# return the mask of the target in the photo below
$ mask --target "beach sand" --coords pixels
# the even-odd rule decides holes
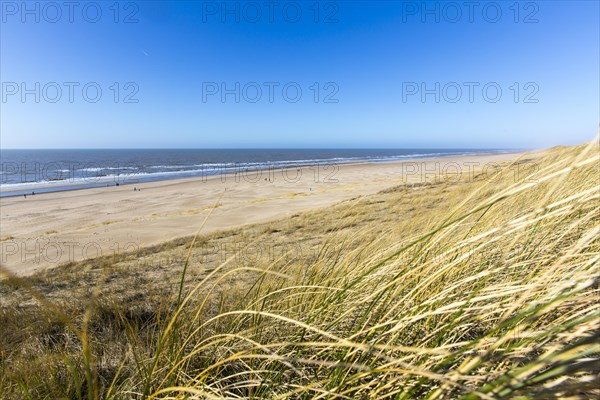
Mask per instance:
[[[437,173],[450,179],[456,179],[456,172],[460,170],[464,178],[476,171],[486,170],[491,177],[496,164],[518,158],[518,154],[474,155],[379,163],[344,164],[333,167],[326,165],[280,170],[249,171],[245,173],[204,178],[193,178],[41,194],[4,198],[0,199],[1,237],[1,261],[3,266],[17,275],[28,275],[40,269],[93,257],[134,250],[176,238],[193,235],[206,220],[201,232],[206,233],[279,218],[306,210],[327,206],[340,201],[377,192],[396,185],[421,182]]]

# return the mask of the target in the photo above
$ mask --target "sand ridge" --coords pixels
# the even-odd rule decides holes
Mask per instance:
[[[18,275],[28,275],[40,269],[102,255],[124,252],[194,234],[210,212],[210,215],[201,232],[205,233],[279,218],[306,210],[322,207],[358,196],[371,194],[395,185],[410,182],[419,182],[438,171],[455,172],[459,167],[463,174],[518,157],[514,154],[473,155],[377,163],[344,164],[334,167],[322,165],[282,170],[252,171],[231,175],[183,179],[41,194],[24,198],[20,196],[0,199],[1,236],[0,251],[2,265]]]

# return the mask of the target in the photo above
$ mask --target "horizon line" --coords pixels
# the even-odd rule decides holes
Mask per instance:
[[[532,150],[537,149],[534,147],[203,147],[111,147],[48,147],[44,148],[28,147],[0,147],[0,151],[9,150]],[[555,145],[559,147],[564,145]]]

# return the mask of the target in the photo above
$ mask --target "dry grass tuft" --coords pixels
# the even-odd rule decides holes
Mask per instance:
[[[492,181],[480,172],[472,179],[443,179],[391,188],[372,196],[360,197],[328,208],[246,228],[173,241],[136,252],[63,266],[23,279],[9,276],[0,283],[0,392],[3,398],[116,398],[342,398],[346,399],[471,398],[587,398],[598,395],[599,352],[598,273],[600,250],[598,143],[583,146],[555,148],[505,166]],[[539,168],[521,170],[533,160]]]

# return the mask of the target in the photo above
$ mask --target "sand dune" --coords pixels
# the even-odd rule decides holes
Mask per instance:
[[[211,213],[201,232],[209,232],[278,218],[305,210],[326,206],[345,199],[377,192],[388,187],[408,182],[420,182],[437,172],[446,172],[449,180],[458,170],[464,175],[483,168],[493,172],[495,164],[516,158],[516,153],[490,155],[450,157],[397,162],[348,164],[334,168],[322,166],[288,170],[264,171],[259,174],[255,171],[235,176],[184,179],[149,183],[133,185],[62,192],[0,199],[2,228],[1,263],[18,275],[28,275],[40,269],[92,257],[127,251],[195,233],[206,217]]]

